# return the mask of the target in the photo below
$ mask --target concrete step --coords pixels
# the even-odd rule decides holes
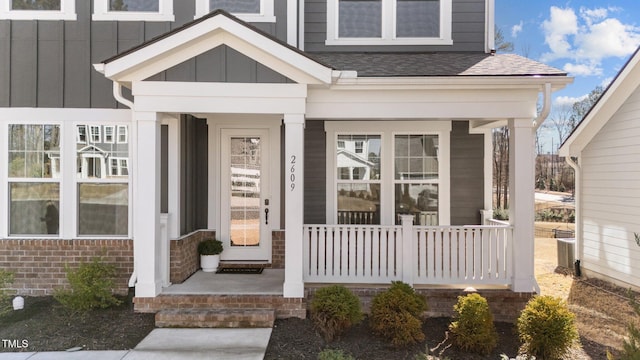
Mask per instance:
[[[157,312],[155,316],[155,321],[156,327],[165,328],[272,328],[275,320],[275,309],[195,309],[167,309]]]

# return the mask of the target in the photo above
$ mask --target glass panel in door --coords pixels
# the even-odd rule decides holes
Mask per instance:
[[[230,222],[229,226],[230,246],[235,248],[248,247],[256,247],[260,245],[261,199],[261,168],[262,164],[261,143],[261,138],[257,136],[231,136],[230,141],[230,170],[229,168],[231,190],[230,195]]]

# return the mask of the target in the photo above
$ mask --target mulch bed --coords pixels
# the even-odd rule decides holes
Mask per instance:
[[[112,309],[96,310],[82,314],[71,312],[60,305],[51,297],[25,297],[25,309],[9,312],[0,318],[0,339],[13,341],[4,341],[0,343],[1,351],[56,351],[79,347],[88,350],[128,350],[136,346],[154,327],[154,314],[134,313],[130,299],[124,299],[123,305]]]
[[[422,328],[427,340],[419,344],[399,349],[393,347],[383,339],[372,334],[369,328],[367,319],[352,328],[339,339],[327,344],[323,339],[314,329],[311,321],[292,318],[276,321],[266,353],[265,359],[317,359],[317,354],[326,348],[340,349],[358,359],[380,360],[397,359],[415,360],[416,355],[432,354],[453,359],[467,359],[471,360],[490,359],[499,359],[501,354],[506,354],[512,357],[516,357],[520,345],[514,324],[508,323],[496,323],[499,339],[498,347],[490,354],[485,356],[458,351],[454,347],[445,348],[450,342],[445,337],[451,318],[428,318]]]

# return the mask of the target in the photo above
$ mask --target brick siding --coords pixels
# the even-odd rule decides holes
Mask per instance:
[[[272,233],[272,268],[277,269],[284,269],[285,263],[285,230],[273,230]]]
[[[210,231],[200,230],[185,236],[179,239],[170,241],[170,281],[177,284],[182,283],[200,268],[200,261],[197,249],[199,243],[206,238],[215,238],[215,231]]]
[[[134,298],[134,308],[136,312],[154,313],[166,309],[274,309],[276,313],[276,318],[287,318],[291,317],[306,318],[306,302],[304,298],[285,298],[280,295],[160,295],[154,298]]]
[[[116,268],[115,293],[125,295],[128,291],[128,281],[133,269],[133,242],[129,239],[115,239],[105,240],[83,239],[68,240],[54,239],[1,239],[0,244],[0,267],[14,273],[14,281],[8,290],[12,290],[21,295],[35,296],[52,295],[55,288],[63,287],[68,289],[68,282],[66,278],[65,265],[75,269],[80,263],[89,262],[95,257],[101,257],[106,264],[113,264]]]

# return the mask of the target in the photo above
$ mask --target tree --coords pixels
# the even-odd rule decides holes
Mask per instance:
[[[596,86],[587,96],[587,97],[573,104],[572,109],[572,116],[571,120],[572,130],[580,122],[598,100],[604,91],[603,86]]]
[[[493,174],[496,197],[496,208],[508,209],[508,193],[509,171],[509,132],[508,127],[493,129],[493,145],[494,149],[493,164]]]
[[[504,35],[501,29],[497,26],[495,26],[495,33],[494,40],[495,44],[496,52],[504,52],[508,53],[514,51],[514,44],[505,40]]]

